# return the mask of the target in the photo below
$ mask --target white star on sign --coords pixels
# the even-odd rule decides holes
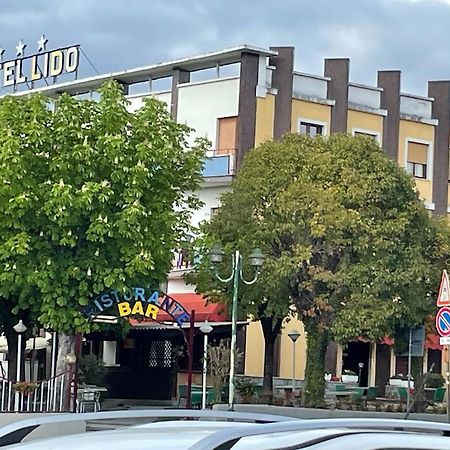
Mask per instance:
[[[27,45],[23,42],[23,38],[22,40],[21,38],[17,46],[16,47],[16,55],[18,56],[22,56],[24,55],[24,51]]]
[[[41,36],[38,42],[37,40],[38,46],[38,52],[45,51],[48,40],[45,36],[46,35],[41,35]]]

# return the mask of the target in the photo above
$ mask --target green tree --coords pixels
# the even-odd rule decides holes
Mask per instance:
[[[121,290],[133,285],[158,286],[169,270],[172,250],[188,227],[190,211],[199,204],[193,193],[199,185],[206,142],[201,140],[189,147],[187,140],[190,129],[173,121],[163,104],[152,98],[145,99],[142,109],[132,113],[127,110],[127,102],[118,83],[110,82],[101,88],[99,101],[82,100],[63,94],[52,102],[43,96],[5,97],[0,102],[0,206],[3,215],[0,225],[0,298],[11,314],[39,322],[44,327],[66,333],[89,330],[90,325],[80,312],[94,296],[107,289]],[[10,329],[8,312],[0,316],[0,325]]]
[[[244,248],[260,245],[268,258],[261,281],[247,302],[255,309],[267,299],[275,306],[279,318],[287,316],[291,301],[307,332],[306,401],[313,406],[324,402],[324,358],[329,339],[344,341],[362,336],[375,339],[391,333],[398,326],[419,324],[430,311],[432,301],[427,295],[434,271],[429,252],[435,237],[435,226],[418,197],[412,178],[385,156],[377,144],[371,139],[341,135],[315,139],[292,134],[277,142],[268,142],[248,153],[230,193],[224,195],[220,212],[206,229],[207,233],[232,247],[238,245]]]

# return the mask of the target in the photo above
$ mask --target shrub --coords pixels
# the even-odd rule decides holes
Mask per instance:
[[[89,354],[81,357],[79,364],[79,379],[81,383],[88,384],[100,385],[103,383],[105,375],[105,370],[103,361],[94,354]]]
[[[443,387],[445,383],[445,379],[444,378],[441,374],[437,373],[429,373],[426,380],[425,386],[429,388],[438,388]]]

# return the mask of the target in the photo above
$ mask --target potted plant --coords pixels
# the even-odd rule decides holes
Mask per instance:
[[[408,376],[400,373],[396,375],[389,378],[389,385],[393,386],[402,387],[408,387]],[[414,380],[412,376],[411,375],[410,387],[414,389]]]
[[[27,382],[16,382],[13,386],[14,390],[21,393],[25,396],[27,396],[35,391],[38,386],[38,384],[37,383]]]
[[[252,400],[256,394],[256,384],[250,380],[243,378],[236,380],[236,389],[237,391],[240,395],[242,399],[242,403],[251,403]]]
[[[358,376],[354,371],[346,369],[347,370],[343,370],[342,376],[341,378],[342,382],[347,383],[357,383],[358,381]]]
[[[209,345],[207,358],[208,366],[208,373],[211,379],[215,395],[215,403],[222,403],[222,397],[227,397],[228,388],[228,380],[230,365],[230,356],[231,350],[230,345],[230,341],[228,340],[222,340],[216,345]],[[236,351],[235,358],[235,363],[237,367],[244,354]]]
[[[438,388],[443,387],[445,383],[445,379],[444,378],[441,374],[437,373],[431,373],[427,375],[427,376],[425,384],[425,387],[430,388]]]

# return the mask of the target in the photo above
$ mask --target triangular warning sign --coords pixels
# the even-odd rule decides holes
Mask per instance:
[[[448,275],[446,270],[443,270],[441,282],[438,296],[437,301],[437,306],[441,307],[444,306],[450,306],[450,288]]]

